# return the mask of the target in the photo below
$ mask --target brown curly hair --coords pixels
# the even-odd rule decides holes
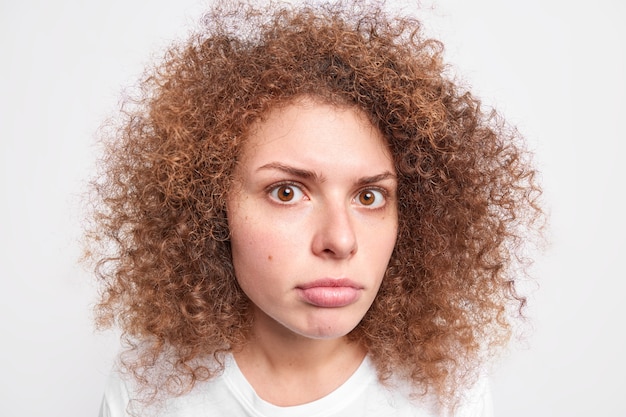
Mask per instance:
[[[511,313],[526,302],[516,291],[515,282],[522,240],[542,213],[536,202],[541,193],[521,137],[492,111],[483,111],[478,100],[447,76],[442,43],[425,37],[416,18],[388,14],[382,5],[365,6],[351,2],[309,6],[271,5],[264,9],[242,4],[211,8],[199,29],[187,42],[170,47],[163,60],[147,72],[134,99],[127,97],[114,129],[105,135],[100,174],[93,184],[94,222],[87,234],[94,246],[91,253],[103,289],[96,309],[99,326],[119,325],[129,346],[125,366],[140,382],[158,391],[155,370],[162,361],[172,364],[164,384],[180,393],[220,371],[205,366],[201,359],[231,351],[244,343],[250,326],[249,301],[237,285],[232,266],[225,201],[233,180],[233,171],[248,128],[274,107],[291,103],[298,97],[311,96],[336,106],[352,106],[366,113],[387,139],[397,171],[399,228],[397,242],[379,292],[369,311],[349,337],[365,346],[384,380],[393,374],[409,378],[417,392],[432,392],[441,399],[453,398],[456,386],[509,338]]]

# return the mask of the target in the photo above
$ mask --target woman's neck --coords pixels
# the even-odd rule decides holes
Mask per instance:
[[[266,317],[257,317],[247,344],[234,354],[237,364],[248,381],[262,399],[278,406],[290,406],[302,404],[322,398],[340,386],[354,373],[361,363],[366,353],[362,346],[343,337],[334,339],[313,339],[296,334],[270,318]]]

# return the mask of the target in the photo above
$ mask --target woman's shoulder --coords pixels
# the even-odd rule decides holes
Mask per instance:
[[[416,394],[412,384],[404,378],[392,377],[383,383],[377,381],[369,386],[363,397],[363,402],[368,409],[376,408],[379,414],[366,414],[371,415],[418,417],[493,417],[492,400],[488,375],[484,374],[478,378],[470,387],[459,392],[457,406],[447,408],[441,405],[432,395],[424,394]],[[375,372],[374,365],[370,363],[371,372]]]
[[[136,416],[147,417],[182,417],[204,415],[220,415],[219,410],[229,409],[229,405],[225,405],[224,401],[228,398],[228,390],[223,381],[223,375],[218,372],[214,378],[207,381],[196,382],[191,390],[187,391],[180,395],[173,395],[164,390],[162,384],[159,386],[160,390],[156,394],[152,387],[156,385],[153,380],[151,386],[142,386],[131,376],[115,367],[107,378],[100,410],[99,417],[132,417]]]

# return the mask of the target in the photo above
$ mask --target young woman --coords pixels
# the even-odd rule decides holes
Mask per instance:
[[[143,82],[140,96],[128,103],[102,158],[102,174],[94,183],[95,212],[91,251],[104,290],[97,308],[100,326],[120,325],[127,347],[105,393],[101,415],[366,416],[481,416],[490,415],[489,393],[481,373],[490,357],[507,342],[511,313],[525,303],[514,287],[520,239],[541,213],[535,202],[540,191],[518,135],[481,109],[478,100],[445,77],[439,42],[422,38],[419,21],[386,14],[382,7],[340,3],[314,6],[273,5],[261,10],[245,4],[212,9],[206,16],[204,29],[183,45],[174,46]]]

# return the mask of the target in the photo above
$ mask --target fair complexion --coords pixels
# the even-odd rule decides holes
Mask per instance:
[[[271,403],[284,406],[300,404],[320,398],[338,387],[357,369],[365,354],[363,347],[347,340],[346,335],[357,326],[371,305],[379,288],[395,243],[397,234],[396,179],[393,163],[381,133],[358,110],[321,104],[309,99],[302,99],[286,107],[274,110],[255,125],[246,141],[236,173],[237,183],[228,201],[228,212],[234,268],[238,283],[251,301],[254,323],[249,343],[234,355],[239,367],[260,396]]]

